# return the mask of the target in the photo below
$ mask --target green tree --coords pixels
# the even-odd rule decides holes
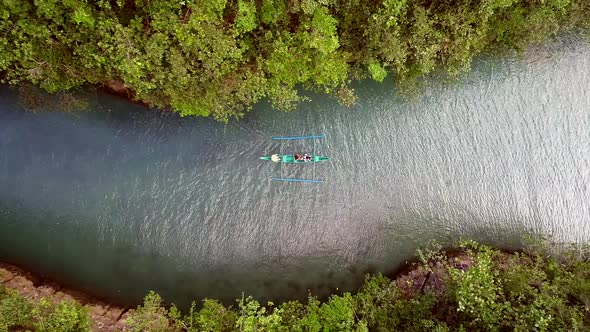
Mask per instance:
[[[170,320],[169,311],[161,305],[161,296],[152,291],[145,296],[143,306],[138,306],[134,313],[127,318],[126,323],[130,331],[137,332],[162,332],[175,331],[174,327],[170,325],[169,318]]]

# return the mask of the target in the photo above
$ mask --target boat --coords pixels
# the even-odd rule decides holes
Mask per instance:
[[[315,140],[325,138],[324,134],[318,135],[296,136],[273,136],[272,140],[282,141],[299,140],[313,140],[313,152],[309,154],[281,154],[282,148],[280,149],[279,153],[261,157],[258,159],[269,161],[280,164],[314,164],[313,173],[315,176],[315,164],[319,162],[330,160],[329,157],[318,155],[315,154]],[[295,178],[282,176],[280,177],[272,177],[271,181],[294,182],[320,183],[324,180],[312,178],[311,179],[305,178]],[[280,174],[283,175],[283,168],[281,165]]]
[[[286,155],[272,154],[274,155],[260,157],[261,160],[265,160],[269,161],[286,163],[307,164],[320,162],[329,160],[330,158],[325,156],[315,155],[310,155],[310,158],[306,160],[302,159],[296,160],[295,155],[293,154]]]

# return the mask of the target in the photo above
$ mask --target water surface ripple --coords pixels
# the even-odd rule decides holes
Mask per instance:
[[[135,303],[151,288],[173,302],[185,304],[192,298],[212,297],[230,301],[244,293],[263,299],[305,298],[309,288],[315,294],[354,289],[366,271],[389,271],[413,255],[415,248],[431,239],[450,240],[467,237],[504,246],[518,246],[522,234],[529,231],[552,236],[561,241],[590,241],[590,166],[590,46],[579,37],[571,35],[521,56],[498,59],[480,58],[473,65],[473,71],[455,84],[435,84],[417,102],[405,102],[392,92],[392,85],[366,82],[356,87],[361,102],[351,110],[342,109],[334,101],[318,97],[291,113],[278,113],[263,102],[241,122],[225,125],[202,119],[182,119],[172,114],[149,110],[103,94],[94,97],[92,111],[76,114],[24,111],[11,88],[0,88],[0,260],[16,263],[125,303]],[[268,140],[271,135],[326,134],[327,139],[316,141],[316,151],[334,159],[318,166],[279,166],[257,160],[258,156],[274,152],[303,151],[312,147],[311,141],[282,144]],[[281,173],[285,175],[326,179],[323,184],[287,184],[268,181]]]

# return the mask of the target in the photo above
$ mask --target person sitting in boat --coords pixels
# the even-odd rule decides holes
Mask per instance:
[[[294,158],[296,161],[301,160],[303,160],[303,156],[299,154],[295,154],[294,157]]]
[[[306,161],[311,161],[311,159],[312,159],[310,155],[306,153],[305,155],[304,153],[303,159]]]

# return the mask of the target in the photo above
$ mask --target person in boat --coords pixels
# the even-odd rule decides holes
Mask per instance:
[[[303,159],[306,161],[311,161],[311,157],[310,155],[306,153],[305,155],[304,153]]]
[[[295,154],[294,157],[296,161],[304,159],[303,158],[303,156],[299,154]]]

